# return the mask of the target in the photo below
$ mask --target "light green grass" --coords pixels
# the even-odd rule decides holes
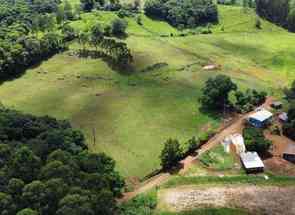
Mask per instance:
[[[203,164],[211,169],[219,171],[229,170],[233,168],[235,163],[235,159],[233,155],[225,152],[223,146],[221,145],[219,145],[217,146],[211,150],[201,155],[200,160]]]
[[[159,157],[163,142],[169,138],[177,138],[182,142],[198,134],[201,128],[209,124],[214,128],[218,125],[218,119],[200,112],[198,100],[201,94],[201,89],[207,79],[218,74],[228,74],[242,88],[248,87],[265,90],[280,96],[281,89],[289,84],[295,77],[294,71],[295,67],[295,35],[263,21],[263,28],[259,31],[254,28],[254,24],[242,24],[237,27],[227,27],[234,23],[253,18],[253,13],[241,13],[238,7],[221,7],[220,13],[223,18],[221,24],[215,27],[215,34],[209,35],[199,35],[184,37],[160,37],[159,34],[167,34],[178,31],[166,23],[143,18],[144,27],[137,25],[133,18],[128,18],[129,25],[128,30],[129,36],[125,41],[131,49],[134,59],[135,74],[128,76],[122,75],[112,69],[101,60],[81,59],[63,54],[59,54],[28,71],[21,77],[15,80],[7,82],[0,86],[0,100],[5,105],[22,111],[39,115],[49,115],[64,119],[69,119],[75,127],[82,130],[85,134],[88,145],[93,152],[104,152],[113,157],[117,162],[118,168],[124,176],[135,176],[142,177],[158,168],[160,164]],[[117,16],[110,12],[95,12],[82,15],[82,20],[76,21],[71,24],[78,30],[88,30],[96,21],[106,25]],[[221,64],[221,70],[213,71],[203,71],[202,66],[211,63]],[[157,63],[165,63],[169,65],[160,69],[143,73],[142,70]],[[225,33],[219,32],[222,22],[225,26]],[[70,47],[77,48],[77,43]],[[244,30],[252,33],[243,33]]]
[[[226,176],[222,177],[216,176],[205,176],[195,177],[179,176],[175,176],[163,185],[162,184],[162,188],[173,188],[179,186],[189,185],[193,185],[200,186],[198,185],[213,187],[211,186],[220,185],[234,185],[249,184],[263,186],[270,186],[274,185],[279,186],[294,186],[295,182],[294,177],[284,176],[275,176],[269,175],[269,178],[266,180],[264,176],[258,175],[241,175],[237,176]]]

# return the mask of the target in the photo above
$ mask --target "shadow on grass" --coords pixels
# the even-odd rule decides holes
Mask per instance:
[[[81,58],[101,59],[112,69],[122,75],[131,75],[135,70],[131,64],[130,63],[126,64],[121,64],[117,62],[111,57],[100,51],[92,50],[81,50],[71,54]]]
[[[35,69],[39,67],[43,62],[49,59],[55,55],[62,52],[66,50],[66,49],[64,50],[59,52],[48,56],[44,58],[37,62],[32,63],[31,65],[25,66],[19,66],[17,69],[17,71],[11,73],[5,74],[1,74],[0,77],[0,87],[3,83],[13,81],[21,77],[25,74],[27,70],[31,69]]]

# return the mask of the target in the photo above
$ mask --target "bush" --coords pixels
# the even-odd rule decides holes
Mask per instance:
[[[262,27],[261,26],[262,24],[260,18],[256,18],[255,25],[255,26],[257,29],[261,29]]]
[[[256,151],[258,154],[263,155],[267,153],[267,152],[270,148],[272,144],[271,141],[265,139],[262,129],[252,128],[254,127],[249,127],[244,129],[243,134],[245,142],[246,149],[249,151]]]
[[[235,106],[236,110],[242,113],[251,111],[252,110],[257,106],[262,104],[264,103],[266,99],[267,93],[263,91],[262,92],[258,92],[255,90],[253,90],[247,89],[246,92],[238,91],[235,94],[236,101]]]
[[[117,36],[121,36],[126,34],[127,22],[125,20],[121,19],[117,19],[113,20],[113,21],[111,25],[111,30],[112,34]]]
[[[231,103],[229,101],[229,96],[230,92],[237,89],[237,85],[236,84],[232,82],[231,78],[225,75],[217,75],[216,77],[212,78],[210,78],[206,81],[205,86],[202,90],[203,94],[200,100],[201,103],[203,108],[205,108],[213,110],[222,110]]]
[[[181,158],[182,158],[182,151],[178,140],[169,139],[164,143],[164,147],[162,151],[160,156],[161,162],[161,164],[164,169],[168,169],[176,165]]]

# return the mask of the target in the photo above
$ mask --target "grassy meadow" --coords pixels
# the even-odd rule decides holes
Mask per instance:
[[[281,89],[289,84],[295,77],[295,35],[262,20],[262,30],[255,29],[256,16],[253,11],[244,12],[240,7],[220,6],[220,23],[212,27],[213,34],[205,35],[178,36],[181,32],[163,21],[151,20],[142,14],[143,26],[138,25],[135,18],[126,18],[128,22],[128,36],[125,40],[130,48],[134,57],[134,73],[130,75],[124,75],[112,69],[103,61],[99,59],[83,59],[67,54],[71,51],[59,54],[27,71],[23,76],[17,79],[3,83],[0,87],[0,101],[6,106],[22,111],[39,115],[49,115],[62,119],[69,119],[76,128],[82,130],[86,137],[88,145],[93,152],[105,152],[116,160],[119,171],[125,176],[129,177],[133,176],[142,177],[146,175],[159,167],[159,155],[165,140],[171,137],[176,138],[183,142],[199,133],[205,127],[216,128],[219,122],[218,118],[199,111],[198,99],[205,80],[218,74],[229,74],[239,86],[244,89],[248,87],[267,90],[271,94],[280,95]],[[110,12],[95,12],[82,15],[82,19],[70,24],[77,30],[88,30],[94,23],[99,22],[104,26],[117,16]],[[220,70],[208,71],[202,70],[202,66],[212,63],[220,65]],[[74,42],[69,49],[75,49],[79,46]],[[163,65],[154,69],[146,69],[157,64]],[[173,37],[168,36],[172,33]]]

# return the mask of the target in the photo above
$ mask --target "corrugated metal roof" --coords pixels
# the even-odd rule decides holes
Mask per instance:
[[[273,115],[272,113],[264,109],[261,110],[249,116],[249,118],[251,118],[261,122],[263,122],[268,119],[270,119]]]
[[[241,153],[240,156],[244,166],[245,166],[246,169],[259,168],[264,168],[264,165],[261,159],[257,153],[258,152],[248,152],[244,153]]]

